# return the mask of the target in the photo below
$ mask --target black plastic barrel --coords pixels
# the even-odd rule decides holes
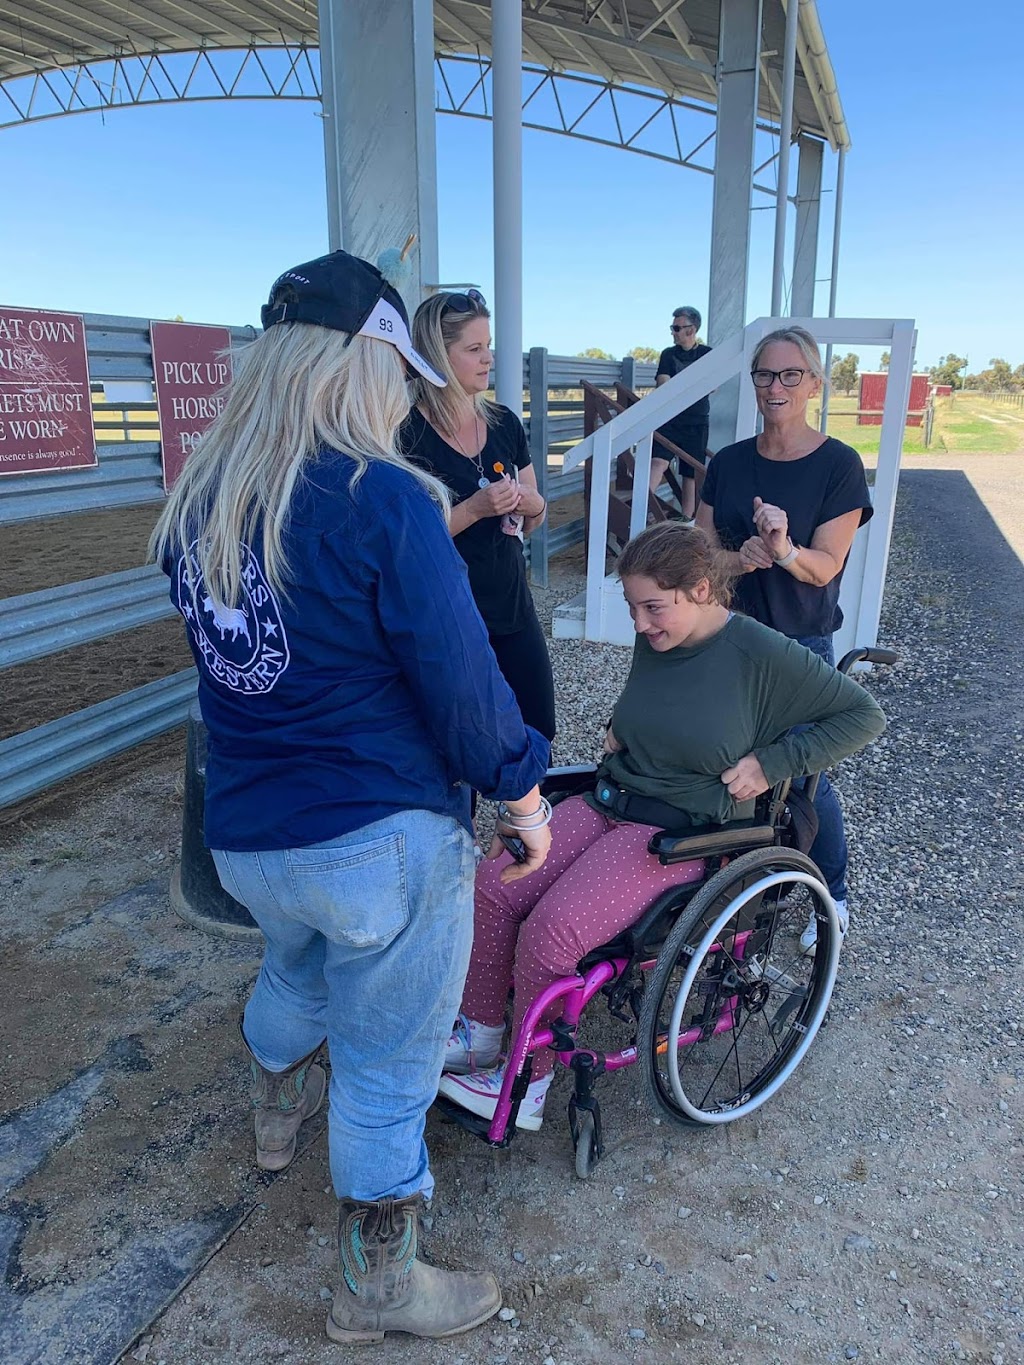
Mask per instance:
[[[206,728],[202,720],[199,704],[194,702],[188,715],[182,833],[181,862],[172,874],[170,892],[173,908],[187,922],[208,932],[231,937],[256,937],[261,932],[245,907],[228,894],[221,885],[212,857],[204,842],[205,781],[208,749]]]

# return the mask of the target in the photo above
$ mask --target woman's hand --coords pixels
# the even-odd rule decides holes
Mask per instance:
[[[477,520],[489,517],[501,516],[518,510],[521,497],[519,486],[506,475],[499,480],[488,484],[487,488],[481,489],[466,500]]]
[[[603,753],[607,755],[622,751],[623,747],[622,743],[618,740],[609,724],[604,737],[602,749]]]
[[[768,790],[770,786],[757,757],[751,753],[742,758],[734,765],[726,769],[721,775],[721,781],[726,785],[731,796],[738,802],[750,800]]]
[[[741,545],[738,553],[739,569],[742,574],[772,567],[774,563],[774,559],[763,539],[759,535],[750,538]]]
[[[786,556],[791,548],[787,513],[779,507],[762,501],[758,496],[753,499],[753,520],[773,562]]]
[[[516,510],[528,518],[538,517],[544,512],[546,504],[544,499],[536,488],[531,487],[527,484],[522,483],[518,485],[520,492],[520,500]]]
[[[500,877],[501,883],[506,884],[535,872],[544,864],[551,844],[551,834],[549,824],[534,830],[526,830],[514,829],[498,824],[486,857],[493,860],[506,851],[500,837],[499,830],[507,836],[521,840],[527,854],[525,862],[514,861],[501,871]]]

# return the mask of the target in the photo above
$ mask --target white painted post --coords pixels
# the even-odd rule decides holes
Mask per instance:
[[[522,82],[522,0],[492,0],[492,98],[495,308],[496,376],[496,400],[511,409],[518,417],[522,415]]]
[[[876,643],[893,527],[905,425],[909,402],[916,337],[913,322],[898,321],[893,323],[890,366],[888,375],[873,496],[874,515],[868,527],[868,538],[857,620],[857,645],[872,645]]]
[[[647,493],[649,488],[653,438],[653,432],[649,432],[638,441],[634,449],[634,474],[630,521],[630,535],[631,539],[640,533],[646,525],[648,505]]]
[[[593,432],[592,476],[588,536],[588,559],[584,639],[603,640],[603,588],[608,529],[608,500],[611,475],[611,433],[608,425],[602,425]]]

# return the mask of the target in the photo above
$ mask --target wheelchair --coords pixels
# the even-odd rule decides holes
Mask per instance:
[[[813,806],[817,776],[802,789],[785,781],[758,799],[753,820],[657,831],[647,848],[664,865],[703,860],[702,879],[664,890],[630,928],[584,957],[574,975],[556,980],[532,1001],[508,1052],[502,1088],[492,1120],[475,1116],[441,1095],[435,1102],[442,1114],[496,1148],[508,1147],[516,1132],[516,1118],[531,1078],[533,1054],[548,1047],[575,1078],[567,1110],[577,1177],[587,1180],[604,1151],[602,1116],[594,1085],[601,1075],[640,1063],[647,1097],[655,1110],[680,1127],[703,1128],[731,1123],[750,1115],[781,1089],[803,1060],[824,1020],[837,975],[842,938],[835,905],[816,865],[807,855],[818,826]],[[628,1045],[612,1053],[588,1048],[578,1040],[582,1011],[600,993],[610,1013],[632,1030]],[[552,804],[594,788],[596,764],[550,769],[542,789]],[[889,649],[861,647],[847,653],[838,666],[844,672],[857,663],[890,664],[898,657]],[[801,951],[800,937],[813,916],[817,938],[811,952]],[[560,1016],[546,1027],[540,1022],[556,1001],[562,1002]]]

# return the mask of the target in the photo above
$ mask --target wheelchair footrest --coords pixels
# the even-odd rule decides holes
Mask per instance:
[[[452,1122],[484,1141],[490,1146],[503,1149],[509,1146],[516,1131],[514,1123],[509,1123],[504,1136],[500,1141],[493,1141],[487,1136],[492,1120],[471,1113],[447,1097],[439,1095],[435,1098],[434,1106],[448,1122]]]

